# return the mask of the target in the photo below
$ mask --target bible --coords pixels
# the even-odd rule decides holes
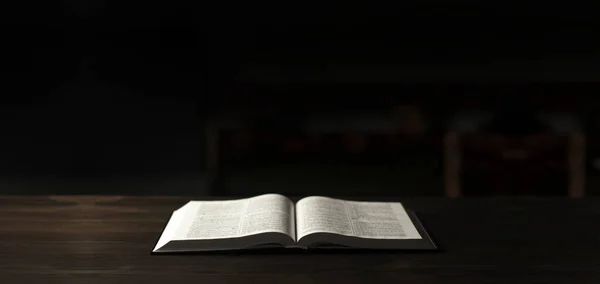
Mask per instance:
[[[290,248],[315,249],[319,248],[433,250],[437,247],[413,212],[406,210],[400,202],[369,202],[345,200],[319,196],[306,197],[295,203],[287,197],[277,194],[265,194],[259,196],[243,199],[216,201],[192,201],[173,212],[152,252],[156,254],[165,253],[236,250],[271,248]]]

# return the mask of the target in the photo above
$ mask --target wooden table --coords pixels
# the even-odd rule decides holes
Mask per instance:
[[[409,253],[405,252],[317,254],[251,254],[150,256],[150,252],[171,212],[192,197],[84,197],[80,196],[40,197],[0,197],[0,283],[15,283],[232,283],[498,283],[600,283],[600,199],[527,198],[521,199],[469,199],[413,198],[402,199],[405,205],[419,212],[424,224],[445,251],[437,253]]]

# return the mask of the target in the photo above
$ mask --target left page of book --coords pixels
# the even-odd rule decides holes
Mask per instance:
[[[266,194],[250,198],[244,199],[217,201],[191,201],[174,213],[159,243],[165,243],[164,237],[169,238],[165,241],[195,241],[208,240],[223,241],[268,233],[284,235],[291,240],[295,240],[295,226],[294,203],[286,197],[278,194]],[[170,227],[171,221],[178,223]]]

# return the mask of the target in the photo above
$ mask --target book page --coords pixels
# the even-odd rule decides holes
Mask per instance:
[[[223,201],[194,201],[190,202],[187,215],[178,229],[175,238],[177,240],[210,239],[235,238],[262,233],[273,232],[286,234],[295,239],[295,221],[293,203],[284,196],[276,194],[267,194],[246,199]]]
[[[185,218],[185,210],[186,206],[183,207],[174,211],[162,234],[153,251],[156,251],[171,241],[176,233],[181,221]]]
[[[296,206],[297,224],[297,235],[298,239],[313,233],[330,233],[372,239],[420,239],[422,238],[405,210],[401,204],[396,202],[366,202],[348,201],[324,197],[320,197],[315,196],[305,198],[299,201]]]

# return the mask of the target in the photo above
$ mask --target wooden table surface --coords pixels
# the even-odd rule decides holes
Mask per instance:
[[[436,253],[387,252],[383,253],[269,254],[175,255],[153,256],[149,254],[172,211],[193,197],[128,197],[40,196],[36,197],[0,197],[0,283],[185,283],[272,283],[472,283],[600,283],[600,199],[533,198],[511,199],[472,199],[410,198],[402,199],[406,206],[418,212],[425,225],[444,251]]]

